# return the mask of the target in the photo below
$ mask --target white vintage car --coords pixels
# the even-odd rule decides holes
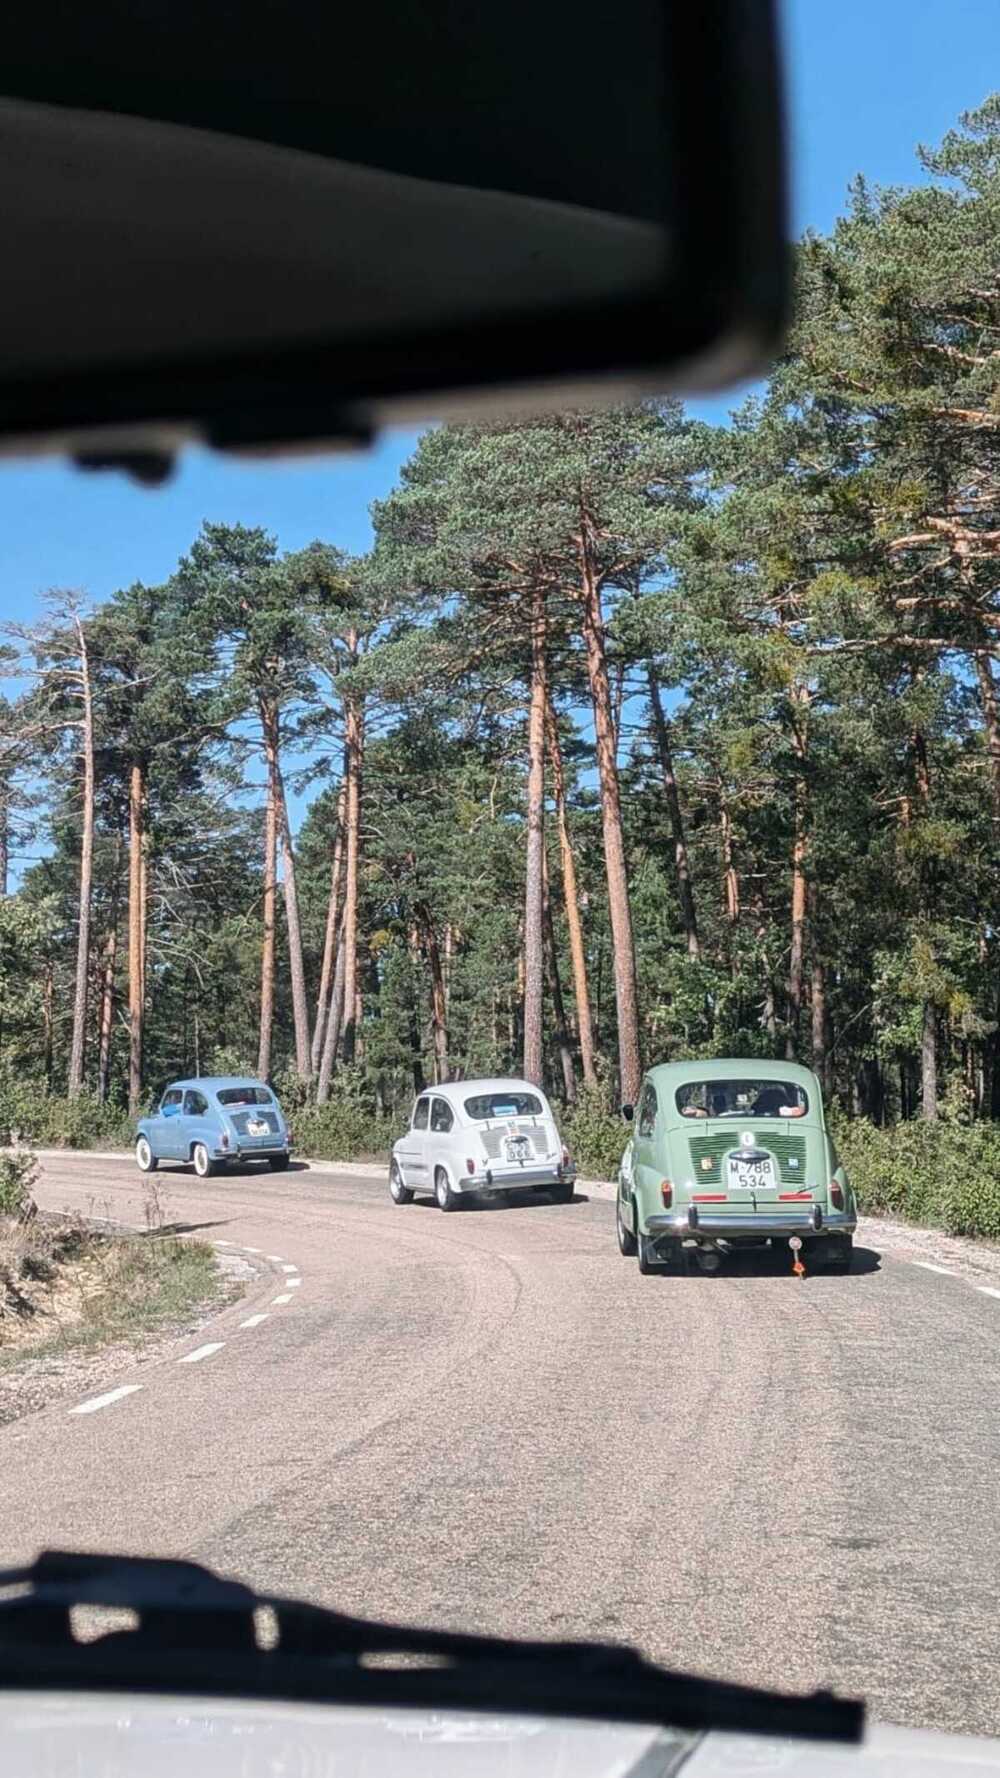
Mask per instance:
[[[414,1102],[409,1129],[393,1146],[390,1169],[390,1192],[397,1205],[411,1202],[416,1192],[433,1193],[441,1210],[450,1211],[479,1193],[546,1192],[557,1202],[572,1200],[576,1169],[559,1135],[553,1113],[542,1091],[530,1083],[515,1079],[490,1078],[455,1082],[425,1090]]]

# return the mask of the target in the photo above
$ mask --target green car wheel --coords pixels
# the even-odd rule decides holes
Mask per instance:
[[[628,1229],[622,1219],[620,1198],[616,1203],[616,1233],[620,1253],[625,1257],[634,1257],[637,1250],[636,1236]]]
[[[652,1241],[639,1230],[635,1236],[639,1271],[643,1276],[664,1272],[669,1269],[669,1264],[660,1259]]]

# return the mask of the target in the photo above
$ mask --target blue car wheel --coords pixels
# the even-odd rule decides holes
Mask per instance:
[[[153,1153],[148,1138],[144,1135],[140,1135],[136,1144],[136,1159],[139,1169],[146,1174],[157,1170],[158,1164],[158,1159]]]

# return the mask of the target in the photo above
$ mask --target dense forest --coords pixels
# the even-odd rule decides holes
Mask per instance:
[[[374,546],[362,560],[326,540],[289,555],[259,526],[205,524],[165,585],[131,584],[95,608],[82,592],[49,593],[37,625],[5,635],[5,670],[18,691],[0,705],[0,1096],[139,1111],[169,1077],[241,1068],[273,1078],[296,1106],[352,1107],[381,1128],[423,1083],[465,1073],[524,1072],[570,1106],[634,1098],[643,1065],[676,1056],[728,1054],[794,1056],[816,1068],[841,1113],[880,1124],[1000,1116],[1000,588],[1000,97],[992,98],[921,159],[913,187],[882,191],[858,178],[837,228],[796,247],[796,322],[767,389],[723,429],[693,421],[675,401],[430,429],[373,517]]]

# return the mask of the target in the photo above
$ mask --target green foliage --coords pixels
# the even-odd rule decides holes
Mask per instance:
[[[350,1092],[337,1090],[324,1106],[312,1105],[294,1113],[294,1137],[296,1151],[310,1158],[332,1161],[388,1161],[390,1147],[400,1133],[402,1120],[378,1115],[361,1098]]]
[[[34,1185],[38,1175],[37,1162],[30,1150],[17,1149],[0,1154],[0,1216],[20,1216],[30,1204]]]
[[[62,1147],[84,1149],[129,1149],[134,1141],[134,1126],[126,1111],[119,1106],[103,1103],[86,1094],[74,1100],[48,1093],[30,1080],[16,1081],[7,1076],[0,1078],[0,1142],[28,1142],[37,1147]]]
[[[880,1130],[862,1118],[838,1125],[837,1147],[855,1189],[861,1211],[938,1227],[951,1234],[1000,1239],[1000,1128],[994,1125],[965,1125],[945,1119],[933,1124],[917,1120]]]
[[[616,1181],[621,1157],[628,1140],[629,1131],[620,1114],[612,1106],[608,1093],[603,1088],[582,1093],[571,1113],[562,1118],[562,1136],[582,1177],[608,1181]]]

